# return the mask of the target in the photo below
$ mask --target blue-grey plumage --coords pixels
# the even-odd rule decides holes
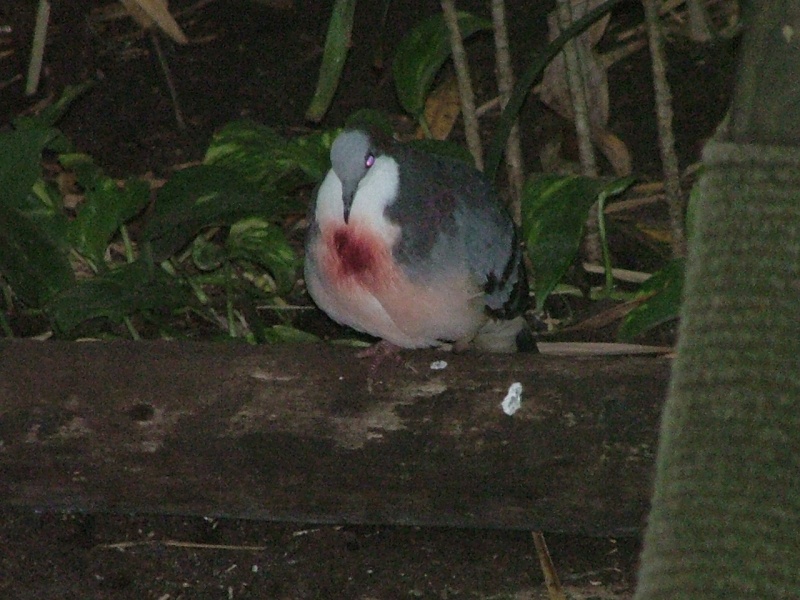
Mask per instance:
[[[339,134],[331,149],[332,168],[321,185],[312,204],[306,246],[305,278],[312,299],[335,320],[403,347],[426,347],[454,341],[457,348],[471,346],[497,351],[526,350],[536,348],[523,314],[528,302],[528,287],[521,250],[513,222],[490,184],[475,168],[456,160],[425,153],[356,128]]]

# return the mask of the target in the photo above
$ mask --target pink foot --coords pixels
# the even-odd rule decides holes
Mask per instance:
[[[368,358],[372,357],[377,358],[379,357],[384,358],[393,355],[402,350],[402,348],[386,340],[381,340],[368,348],[358,352],[356,355],[359,358]]]
[[[399,353],[404,349],[386,340],[381,340],[368,348],[357,353],[356,356],[359,358],[372,358],[370,363],[368,380],[371,388],[372,381],[375,377],[379,368],[384,361],[390,358],[397,362],[401,361]]]

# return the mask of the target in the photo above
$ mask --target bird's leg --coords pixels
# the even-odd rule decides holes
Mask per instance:
[[[395,361],[399,362],[400,358],[399,353],[403,348],[385,340],[381,340],[368,348],[357,353],[357,358],[371,358],[368,374],[368,389],[371,390],[373,381],[381,364],[388,358],[392,358]]]

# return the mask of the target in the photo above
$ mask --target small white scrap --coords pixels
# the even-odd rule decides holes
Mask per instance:
[[[446,361],[442,360],[438,360],[431,363],[430,368],[432,370],[442,370],[446,368],[447,368],[448,364]]]
[[[501,404],[502,409],[505,414],[510,416],[517,412],[521,406],[522,385],[518,382],[514,382],[510,387],[504,399]]]

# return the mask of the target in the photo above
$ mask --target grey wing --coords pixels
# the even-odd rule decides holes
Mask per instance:
[[[395,257],[407,272],[417,278],[433,277],[452,266],[466,265],[477,285],[485,295],[487,312],[493,317],[506,318],[519,314],[527,308],[528,289],[522,256],[512,219],[500,202],[491,183],[469,166],[457,160],[417,153],[403,148],[403,163],[407,169],[400,173],[401,200],[387,207],[386,216],[402,227],[402,239],[394,250]]]
[[[463,208],[462,228],[465,233],[465,245],[468,262],[476,279],[482,283],[486,304],[487,313],[493,317],[507,319],[519,315],[527,308],[529,300],[529,291],[522,249],[512,218],[501,204],[490,186],[487,195],[467,202]]]

